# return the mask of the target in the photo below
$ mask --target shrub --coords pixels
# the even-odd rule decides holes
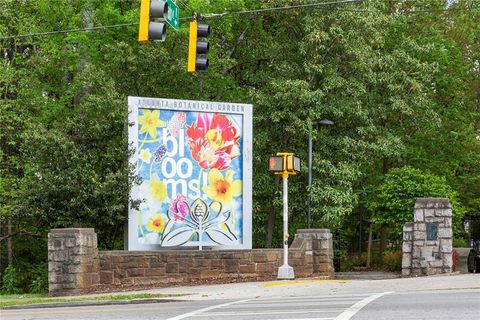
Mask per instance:
[[[18,294],[22,292],[21,287],[21,280],[15,268],[11,265],[9,265],[5,270],[3,275],[2,278],[2,283],[1,292],[7,294]]]
[[[455,250],[453,250],[452,253],[452,271],[456,271],[458,269],[460,262],[460,257],[459,253]]]
[[[399,250],[398,251],[386,252],[383,256],[383,263],[385,268],[389,271],[396,272],[401,271],[402,265],[402,252],[403,251]]]
[[[38,264],[31,267],[29,271],[31,279],[32,279],[30,285],[30,292],[35,294],[48,292],[48,263],[44,263]]]

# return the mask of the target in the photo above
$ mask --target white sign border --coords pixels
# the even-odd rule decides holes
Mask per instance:
[[[200,101],[128,96],[128,103],[129,122],[128,133],[129,148],[135,148],[138,144],[138,126],[137,117],[139,107],[145,107],[157,109],[163,109],[179,111],[202,112],[207,112],[227,114],[241,114],[243,119],[243,148],[242,152],[243,160],[243,231],[242,233],[243,243],[235,246],[221,246],[203,247],[216,250],[245,249],[252,249],[252,169],[253,147],[253,105],[249,104],[222,102]],[[139,211],[129,206],[128,215],[128,244],[127,246],[129,251],[140,251],[171,250],[175,248],[163,248],[157,245],[148,245],[138,243],[138,232],[137,228]],[[129,160],[130,165],[136,169],[138,157],[137,152],[133,152]],[[133,199],[138,199],[138,185],[133,185],[129,195]],[[178,248],[181,250],[190,249],[195,249],[195,246],[187,246]]]

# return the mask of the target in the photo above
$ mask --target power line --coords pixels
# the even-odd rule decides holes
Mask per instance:
[[[227,12],[216,14],[215,13],[202,15],[202,16],[207,18],[216,17],[220,17],[232,14],[239,14],[256,13],[272,11],[285,10],[304,8],[326,5],[336,4],[351,3],[363,1],[364,0],[341,0],[335,1],[314,3],[281,7],[276,7],[241,11]],[[78,32],[85,32],[95,30],[101,30],[115,28],[138,25],[140,23],[127,23],[125,24],[120,24],[104,26],[85,28],[62,30],[47,32],[37,33],[33,33],[20,35],[16,35],[6,36],[0,37],[0,40],[12,39],[16,38],[35,37],[45,36],[58,34]],[[182,1],[178,1],[183,5],[188,8],[189,6]],[[189,17],[185,17],[178,20],[186,20],[190,19]]]
[[[53,31],[49,32],[35,33],[26,34],[0,37],[0,40],[29,37],[37,37],[50,35],[68,33],[81,32],[85,32],[95,30],[101,30],[131,26],[140,24],[138,23],[124,23],[126,24],[121,24],[102,26],[84,28],[76,29],[72,29]]]
[[[287,6],[281,7],[277,7],[257,9],[240,11],[229,12],[219,13],[205,14],[200,16],[207,18],[216,17],[222,17],[227,15],[238,14],[242,14],[257,13],[274,11],[307,8],[319,6],[336,4],[353,3],[360,2],[364,0],[341,0],[339,1],[324,2],[296,5]]]
[[[219,18],[230,15],[239,14],[237,15],[246,14],[251,14],[276,11],[297,9],[310,8],[321,6],[362,2],[364,0],[338,0],[340,1],[321,2],[297,5],[256,9],[240,11],[204,14],[200,16],[207,18]],[[136,23],[129,23],[85,28],[61,30],[48,32],[24,34],[20,35],[0,36],[0,40],[30,37],[38,37],[59,34],[79,32],[85,32],[95,30],[101,30],[131,26],[135,26],[139,24],[138,22]],[[395,14],[411,14],[419,12],[439,12],[462,11],[470,11],[474,8],[469,9],[465,8],[447,8],[445,9],[416,9],[409,11],[392,12]],[[363,12],[378,12],[371,10],[336,8],[335,8],[335,10],[340,11]],[[184,1],[178,1],[186,7],[190,7]],[[189,20],[191,17],[182,17],[178,20]],[[410,2],[414,0],[406,0]]]

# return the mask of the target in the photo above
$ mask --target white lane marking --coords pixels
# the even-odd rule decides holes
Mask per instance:
[[[384,292],[374,295],[370,296],[356,303],[352,306],[343,312],[338,316],[334,319],[337,320],[348,320],[364,307],[371,302],[384,295],[386,295],[394,292]]]
[[[349,294],[337,295],[331,294],[333,295],[328,295],[308,296],[297,296],[299,295],[293,296],[272,297],[264,298],[257,298],[249,300],[252,302],[254,301],[269,300],[274,300],[287,299],[291,300],[302,299],[314,299],[331,298],[335,298],[356,297],[367,297],[371,295],[369,294]]]
[[[170,318],[166,319],[169,320],[177,320],[184,319],[190,317],[198,316],[197,314],[215,309],[220,308],[231,305],[244,302],[249,301],[247,298],[246,300],[242,300],[221,304],[212,306],[200,309],[187,313]]]
[[[287,319],[274,319],[277,320],[334,320],[334,318],[289,318]]]
[[[233,313],[224,312],[226,313],[221,312],[217,313],[206,313],[195,315],[195,317],[205,317],[228,316],[234,316],[257,315],[263,315],[286,314],[292,314],[315,313],[337,313],[346,309],[312,309],[300,311],[299,310],[291,311],[284,310],[280,311],[253,312],[237,312]]]

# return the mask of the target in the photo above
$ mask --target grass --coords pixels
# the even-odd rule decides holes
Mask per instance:
[[[48,298],[46,294],[26,294],[4,295],[0,295],[0,309],[10,306],[19,306],[24,305],[48,303],[71,302],[96,301],[115,300],[130,300],[139,299],[160,298],[164,298],[184,296],[189,294],[159,294],[139,293],[137,294],[112,295],[89,297],[63,298]]]

